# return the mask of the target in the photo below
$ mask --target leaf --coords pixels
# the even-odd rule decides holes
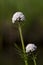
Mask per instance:
[[[24,53],[23,52],[17,44],[15,42],[14,46],[16,47],[17,54],[21,56],[21,58],[25,59],[24,58]]]

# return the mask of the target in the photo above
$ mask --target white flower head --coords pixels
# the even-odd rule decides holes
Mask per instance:
[[[21,12],[16,12],[15,14],[14,12],[12,19],[12,23],[15,23],[17,21],[24,21],[25,19],[25,17],[23,13]]]
[[[37,48],[38,47],[34,44],[31,43],[27,45],[26,48],[26,53],[32,52],[36,50]]]

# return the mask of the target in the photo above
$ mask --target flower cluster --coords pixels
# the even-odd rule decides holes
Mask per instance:
[[[16,12],[15,14],[14,12],[12,19],[12,23],[15,23],[16,21],[20,22],[18,21],[24,21],[25,19],[25,17],[23,13],[21,12]]]
[[[27,45],[26,48],[26,53],[35,51],[37,48],[38,47],[34,44],[31,43]]]

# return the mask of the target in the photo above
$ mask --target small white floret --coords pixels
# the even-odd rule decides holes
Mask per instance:
[[[36,50],[37,48],[38,47],[34,44],[31,43],[27,45],[26,48],[26,53],[32,52]]]
[[[15,23],[17,21],[24,21],[25,19],[25,17],[23,13],[21,12],[16,12],[15,14],[14,12],[12,19],[12,23]]]

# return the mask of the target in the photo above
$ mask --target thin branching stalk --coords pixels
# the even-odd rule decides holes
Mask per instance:
[[[25,65],[28,65],[27,58],[25,50],[24,42],[23,39],[21,27],[19,22],[18,21],[18,26],[20,35],[22,46],[24,57],[25,61],[24,59],[25,63]]]

